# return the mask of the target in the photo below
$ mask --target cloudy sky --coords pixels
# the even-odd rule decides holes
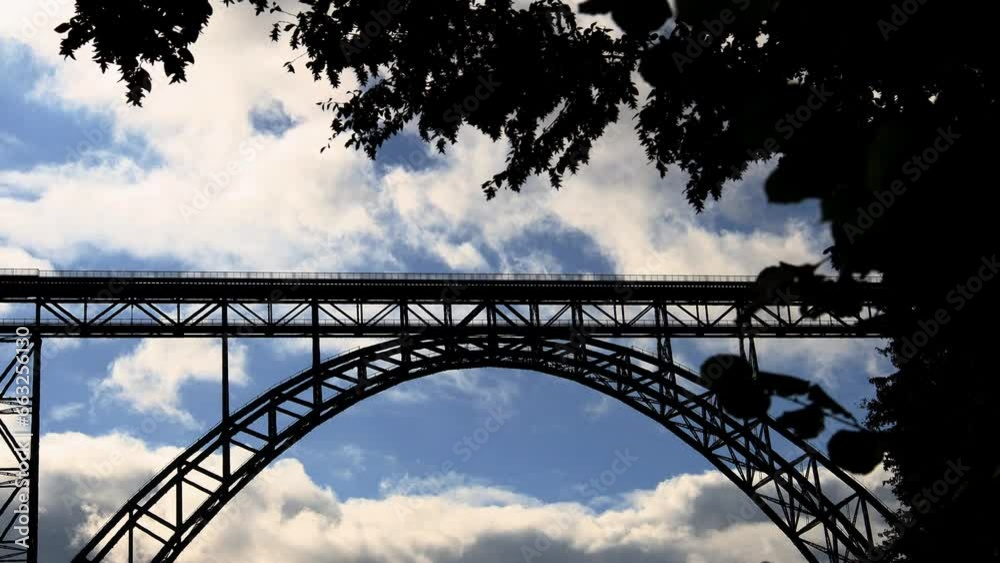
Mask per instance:
[[[487,202],[477,186],[501,167],[505,149],[468,129],[444,157],[430,152],[409,132],[391,143],[375,163],[346,148],[319,153],[330,124],[315,102],[343,94],[280,67],[292,54],[266,39],[268,24],[245,7],[220,9],[196,47],[188,84],[169,86],[160,78],[142,109],[127,107],[116,75],[101,75],[85,53],[63,62],[53,28],[68,18],[72,0],[4,2],[0,16],[0,268],[468,272],[573,272],[753,274],[778,260],[801,263],[820,255],[828,240],[814,207],[766,208],[761,183],[767,168],[757,169],[699,216],[683,200],[679,174],[662,179],[643,161],[627,120],[598,145],[591,164],[556,193],[540,181]],[[529,373],[476,371],[436,375],[365,402],[311,435],[265,473],[181,560],[185,561],[521,561],[539,561],[800,562],[794,548],[719,474],[665,431],[621,405],[574,385]],[[50,342],[46,351],[42,459],[43,561],[64,561],[136,487],[217,421],[219,344],[212,340]],[[762,367],[810,376],[854,409],[871,392],[866,378],[886,370],[871,341],[770,341],[759,344]],[[236,342],[231,358],[237,405],[306,365],[308,346],[296,341]],[[691,365],[736,342],[689,341],[678,344],[681,362]],[[620,454],[635,460],[596,495],[585,486],[611,467]],[[476,452],[458,446],[493,416],[504,422]],[[364,342],[326,342],[326,355]]]

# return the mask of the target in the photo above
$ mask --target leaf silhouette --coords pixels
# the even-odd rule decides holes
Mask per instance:
[[[758,386],[751,382],[750,383],[729,385],[717,391],[719,405],[729,414],[737,418],[745,419],[760,418],[766,416],[771,404],[771,398]]]
[[[819,264],[805,264],[798,266],[786,263],[781,261],[778,266],[770,266],[761,271],[754,283],[752,288],[753,300],[738,316],[738,322],[743,323],[747,322],[750,316],[764,305],[778,303],[788,304],[790,301],[800,299],[802,293],[821,281],[816,272]]]
[[[813,404],[835,415],[841,415],[850,419],[854,419],[853,415],[828,395],[821,387],[813,385],[809,390],[808,397]]]
[[[701,365],[700,376],[702,384],[716,394],[720,406],[729,414],[735,417],[745,419],[762,417],[766,415],[771,403],[770,395],[752,378],[752,367],[740,356],[729,354],[720,354],[709,358]]]
[[[872,472],[882,462],[885,452],[885,440],[878,433],[867,431],[840,430],[833,435],[828,444],[828,451],[831,461],[838,466],[853,473],[864,474]]]
[[[825,415],[821,408],[816,405],[809,405],[804,408],[788,411],[779,416],[776,421],[779,424],[784,426],[800,438],[805,439],[812,439],[817,437],[823,430],[825,426]]]
[[[804,395],[808,393],[813,384],[808,381],[797,377],[786,375],[767,372],[760,372],[757,377],[757,381],[767,392],[788,398],[789,397]]]
[[[719,354],[710,357],[704,361],[700,369],[701,383],[707,388],[714,390],[721,387],[752,379],[752,367],[739,356],[731,354]]]
[[[673,13],[667,0],[632,0],[625,2],[618,0],[613,1],[605,0],[589,0],[580,4],[579,8],[580,12],[593,15],[611,13],[613,21],[626,33],[637,35],[649,33],[660,28]]]

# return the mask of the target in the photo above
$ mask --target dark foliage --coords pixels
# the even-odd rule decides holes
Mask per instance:
[[[857,311],[856,279],[873,271],[883,274],[888,304],[878,322],[891,340],[887,350],[898,372],[876,380],[877,396],[869,405],[868,430],[843,431],[830,443],[831,455],[853,471],[869,470],[885,455],[910,525],[891,533],[891,550],[883,560],[952,561],[957,551],[976,561],[999,561],[995,511],[1000,504],[1000,472],[998,386],[992,353],[996,331],[996,207],[993,201],[992,141],[998,124],[994,4],[932,0],[847,0],[839,3],[804,0],[677,0],[674,14],[664,0],[621,1],[589,0],[580,6],[587,13],[609,13],[625,35],[594,27],[580,28],[572,11],[558,0],[540,0],[518,10],[509,1],[303,0],[304,10],[290,14],[263,0],[250,0],[257,13],[280,13],[271,39],[286,38],[303,52],[305,71],[336,86],[347,71],[363,85],[346,99],[321,102],[333,113],[332,132],[370,155],[412,119],[425,139],[444,151],[465,123],[509,144],[507,166],[482,185],[489,197],[502,187],[517,190],[532,175],[544,173],[555,187],[587,161],[592,144],[625,108],[637,115],[636,130],[648,159],[662,174],[675,167],[688,175],[687,198],[699,210],[752,162],[778,158],[765,190],[774,204],[818,200],[835,242],[826,259],[840,274],[838,281],[818,279],[813,266],[778,265],[761,273],[757,302],[772,302],[780,291],[800,291],[817,314],[824,310]],[[77,0],[77,14],[62,27],[66,56],[93,42],[101,68],[116,67],[126,83],[128,102],[138,105],[155,82],[146,69],[161,61],[170,81],[183,81],[193,45],[212,13],[208,1],[140,0],[117,2]],[[806,437],[821,432],[826,418],[845,414],[822,390],[780,377],[748,380],[746,368],[734,364],[725,378],[712,382],[727,410],[744,416],[765,413],[773,395],[800,397],[804,408],[780,416],[790,430]],[[636,69],[653,90],[641,102],[632,77]]]

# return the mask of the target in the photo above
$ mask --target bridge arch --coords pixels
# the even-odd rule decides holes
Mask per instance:
[[[489,367],[530,370],[574,381],[618,400],[658,422],[699,453],[754,501],[811,563],[834,563],[869,560],[880,529],[893,521],[893,514],[859,483],[830,463],[822,454],[769,419],[737,420],[722,412],[711,393],[697,386],[697,376],[687,369],[632,348],[600,340],[577,342],[516,336],[475,336],[466,338],[402,337],[342,354],[280,382],[216,425],[137,491],[72,560],[76,563],[109,561],[114,553],[131,562],[173,562],[220,511],[259,473],[306,434],[358,402],[407,381],[454,369]]]

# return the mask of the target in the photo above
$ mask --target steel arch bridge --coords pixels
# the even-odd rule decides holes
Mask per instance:
[[[894,516],[877,498],[808,444],[794,437],[771,419],[737,420],[724,413],[690,370],[673,362],[671,338],[726,337],[739,339],[741,353],[756,367],[754,337],[851,337],[876,335],[871,323],[859,323],[878,313],[880,285],[866,284],[866,310],[852,318],[802,313],[795,295],[748,316],[741,315],[753,297],[751,278],[728,277],[445,275],[153,273],[147,272],[45,272],[0,270],[0,302],[34,317],[0,319],[0,334],[16,345],[15,355],[0,378],[0,430],[13,461],[0,461],[0,523],[10,521],[0,536],[0,560],[37,562],[37,503],[40,382],[43,337],[212,337],[221,339],[221,421],[138,491],[72,561],[171,562],[256,475],[306,434],[358,402],[401,383],[444,371],[483,367],[530,370],[580,383],[618,400],[658,422],[698,452],[742,490],[788,536],[808,562],[867,561],[877,544],[878,531],[894,524]],[[232,337],[311,337],[312,365],[233,412],[229,406],[228,339]],[[320,336],[382,336],[389,340],[321,361]],[[648,353],[606,340],[625,337],[649,340],[656,352]],[[29,514],[28,533],[15,538],[19,516]]]

